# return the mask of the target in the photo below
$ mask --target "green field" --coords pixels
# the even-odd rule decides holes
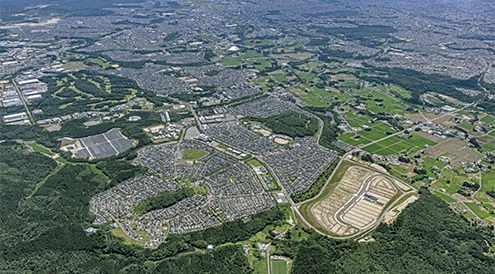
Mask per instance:
[[[276,274],[287,274],[287,265],[286,261],[280,261],[276,260],[278,261],[273,261],[271,262],[272,266],[272,270],[271,273]]]
[[[262,165],[259,161],[255,159],[250,159],[252,160],[247,161],[247,164],[257,167],[262,166]]]
[[[490,217],[490,214],[487,212],[482,211],[479,206],[474,203],[465,203],[467,207],[469,207],[476,215],[482,219],[484,219]]]
[[[480,191],[484,192],[489,191],[495,191],[495,169],[493,168],[488,171],[490,172],[482,172],[482,178],[481,187]]]
[[[259,53],[255,51],[248,51],[250,52],[243,53],[242,56],[246,58],[251,58],[263,56],[263,54],[261,53]]]
[[[480,120],[480,121],[490,124],[495,125],[495,117],[491,116],[492,115],[488,115],[484,117]]]
[[[436,144],[436,143],[428,139],[413,134],[408,137],[401,138],[396,136],[389,137],[377,143],[367,146],[363,147],[363,150],[368,152],[386,156],[393,154],[397,154],[406,151],[413,154],[417,151],[425,147],[425,145],[432,146]],[[358,140],[350,138],[356,134],[354,133],[347,133],[342,135],[338,137],[338,139],[351,145],[365,144],[370,142],[381,136],[387,137],[385,134],[379,135],[380,134],[377,130],[376,133],[371,134],[367,134],[366,138],[362,137]],[[365,131],[361,131],[357,134],[364,136]],[[440,168],[446,166],[442,163]],[[368,142],[364,141],[368,139]]]
[[[274,74],[272,75],[277,82],[286,82],[289,80],[282,74]]]
[[[411,98],[411,93],[406,90],[398,86],[394,85],[390,85],[389,88],[394,91],[398,93],[405,98]]]
[[[128,245],[132,245],[135,244],[144,247],[144,243],[139,242],[135,241],[124,234],[124,233],[120,227],[119,227],[112,229],[111,232],[114,236],[125,239],[124,244]]]
[[[387,156],[395,154],[397,154],[397,152],[393,150],[386,148],[380,150],[375,152],[375,153],[380,155]]]
[[[259,273],[261,274],[268,273],[268,270],[267,263],[266,259],[260,259],[262,260],[257,260],[253,262],[253,265],[254,273]]]
[[[223,63],[230,66],[238,66],[242,65],[242,61],[238,60],[230,61],[224,61],[222,60]]]
[[[449,203],[455,202],[457,201],[453,198],[445,194],[441,193],[437,191],[435,191],[434,194],[444,200]]]
[[[490,143],[485,143],[487,144],[484,144],[481,148],[486,151],[491,152],[495,150],[495,145]]]
[[[425,145],[433,146],[437,144],[437,143],[428,139],[422,137],[418,135],[412,134],[410,138],[406,139],[407,142],[418,147],[425,147]]]
[[[55,157],[55,160],[63,164],[67,164],[68,162],[68,161],[61,157],[57,157],[56,159]]]
[[[185,160],[195,160],[199,159],[204,156],[208,154],[208,152],[202,150],[192,149],[185,149],[183,153],[182,159]]]
[[[35,143],[32,143],[28,145],[31,147],[32,147],[34,151],[39,152],[45,154],[49,156],[54,156],[55,154],[50,151],[50,150],[39,145]]]

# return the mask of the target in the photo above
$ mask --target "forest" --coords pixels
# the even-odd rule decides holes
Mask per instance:
[[[213,251],[209,251],[205,253],[193,253],[187,256],[180,256],[173,258],[165,259],[157,265],[156,273],[185,273],[189,274],[200,273],[217,273],[244,274],[253,273],[246,259],[242,246],[238,245],[229,245],[227,246],[221,247]]]
[[[311,26],[310,29],[314,29],[318,32],[334,36],[342,35],[351,40],[366,40],[371,37],[389,38],[391,36],[388,34],[398,32],[395,28],[387,26],[381,25],[362,25],[355,27],[339,27],[331,28],[319,26]]]
[[[96,164],[96,168],[100,169],[107,176],[112,180],[111,185],[116,185],[125,181],[126,180],[136,176],[139,174],[146,173],[148,168],[141,166],[136,166],[124,160],[118,160],[113,157],[109,157],[111,158],[99,160]]]
[[[269,128],[276,134],[283,134],[289,136],[293,138],[297,137],[314,136],[317,132],[319,128],[319,123],[317,119],[313,117],[308,117],[302,114],[290,111],[284,113],[273,116],[266,118],[253,117],[249,117],[246,119],[253,121],[261,122]]]
[[[60,16],[101,16],[114,14],[111,10],[106,9],[118,3],[129,3],[127,4],[142,2],[142,0],[113,0],[105,1],[91,0],[83,2],[74,0],[66,0],[63,5],[59,5],[59,2],[54,0],[47,0],[39,1],[38,4],[44,4],[47,6],[42,9],[29,9],[29,7],[33,5],[33,1],[21,0],[6,0],[2,2],[2,9],[0,9],[0,18],[4,21],[20,21],[28,19],[32,16],[40,17],[41,16],[48,16],[53,14],[57,14]]]
[[[464,102],[470,103],[481,100],[485,94],[481,93],[477,96],[469,96],[456,89],[456,87],[475,90],[482,91],[475,76],[466,80],[456,79],[449,76],[437,74],[426,74],[409,69],[395,68],[378,68],[372,67],[372,71],[379,71],[387,73],[388,77],[382,77],[378,78],[374,77],[364,76],[362,78],[367,81],[380,83],[395,84],[411,92],[411,98],[405,98],[399,95],[404,101],[415,104],[422,105],[420,95],[425,93],[432,92],[443,94],[454,98]],[[495,104],[494,100],[482,100],[479,106],[490,112],[495,111]]]
[[[190,188],[182,188],[174,192],[164,191],[155,196],[146,199],[135,206],[132,211],[138,216],[142,216],[142,215],[151,211],[165,208],[173,205],[187,198],[192,197],[195,193],[194,189]]]

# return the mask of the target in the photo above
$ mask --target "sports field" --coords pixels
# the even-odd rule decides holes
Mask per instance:
[[[270,273],[277,274],[287,274],[287,265],[286,261],[280,260],[274,260],[271,262],[272,266],[272,272]]]

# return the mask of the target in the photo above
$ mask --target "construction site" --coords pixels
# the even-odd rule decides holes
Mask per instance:
[[[308,211],[316,225],[332,235],[339,237],[350,236],[367,230],[375,226],[391,201],[396,195],[401,193],[396,186],[393,180],[382,174],[368,168],[357,166],[350,166],[341,179],[330,194],[314,204]]]

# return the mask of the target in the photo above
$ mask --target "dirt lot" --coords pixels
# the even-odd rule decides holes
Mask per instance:
[[[329,91],[339,93],[337,94],[341,94],[341,91],[335,88],[331,87],[327,89],[329,89]]]
[[[444,116],[434,120],[433,123],[438,124],[440,124],[446,122],[452,118],[453,117],[449,115],[445,115],[447,116]]]
[[[473,202],[471,201],[462,195],[458,193],[453,193],[455,194],[450,195],[454,198],[459,200],[463,202]]]
[[[466,141],[461,140],[452,138],[443,138],[439,137],[423,132],[415,132],[415,134],[433,141],[438,143],[425,151],[427,151],[427,155],[435,157],[444,155],[450,158],[452,162],[450,163],[454,166],[461,166],[461,162],[475,162],[482,158],[479,154],[475,152],[472,148],[468,146]]]
[[[424,138],[428,139],[437,143],[440,143],[446,140],[446,139],[429,134],[425,132],[419,131],[421,132],[415,132],[413,133]]]
[[[332,80],[333,79],[337,79],[352,80],[357,80],[357,78],[353,75],[346,74],[342,73],[339,73],[341,74],[331,75]]]
[[[290,88],[289,91],[299,96],[306,95],[307,93],[299,89],[295,88]]]
[[[262,129],[257,129],[252,131],[260,133],[265,137],[269,136],[271,135],[269,131]]]
[[[467,142],[461,140],[449,138],[438,144],[429,149],[428,150],[428,154],[439,156],[448,153],[447,157],[451,158],[451,165],[456,166],[461,166],[461,162],[475,162],[482,158],[472,148],[467,146]]]
[[[405,117],[410,120],[415,121],[422,122],[426,122],[426,120],[422,117],[423,116],[419,113],[415,114],[405,114]]]
[[[289,143],[289,141],[284,139],[279,138],[275,138],[274,141],[276,143],[282,145]]]

